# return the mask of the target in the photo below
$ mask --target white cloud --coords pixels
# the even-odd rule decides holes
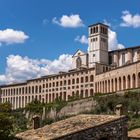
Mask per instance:
[[[140,27],[140,15],[138,14],[133,15],[128,11],[126,10],[122,12],[122,16],[121,17],[123,21],[120,25],[120,26],[127,27],[134,27],[135,28]]]
[[[116,32],[111,30],[110,28],[108,31],[108,39],[109,37],[108,42],[109,51],[112,50],[121,49],[126,47],[122,44],[118,43],[117,34]],[[80,36],[82,37],[78,36],[76,37],[75,40],[76,41],[82,44],[88,44],[88,38],[84,35]],[[90,48],[86,49],[89,50],[89,49]]]
[[[77,42],[80,42],[82,44],[88,44],[88,38],[84,35],[80,36],[82,37],[78,36],[75,38],[76,43]]]
[[[52,20],[52,22],[55,24],[59,25],[63,27],[67,27],[71,28],[82,27],[84,26],[83,22],[78,14],[73,15],[73,14],[69,16],[65,15],[64,15],[58,20],[55,16]]]
[[[28,79],[39,77],[44,75],[57,73],[60,71],[68,71],[72,66],[72,60],[71,55],[65,54],[63,54],[59,56],[59,58],[52,61],[45,59],[31,59],[27,57],[23,57],[19,55],[9,55],[7,58],[7,66],[5,74],[1,75],[0,76],[0,84],[11,83],[16,82],[20,82],[24,81]]]
[[[105,18],[103,21],[105,25],[109,26],[110,27],[111,27],[111,23],[109,23]]]
[[[116,32],[111,30],[110,28],[108,31],[109,40],[108,41],[109,46],[109,50],[113,50],[125,48],[126,47],[122,44],[118,43],[117,34]]]
[[[25,40],[29,38],[29,36],[28,36],[22,31],[15,30],[11,29],[6,29],[4,30],[0,30],[0,44],[4,43],[8,45],[11,44],[19,43],[23,43]]]

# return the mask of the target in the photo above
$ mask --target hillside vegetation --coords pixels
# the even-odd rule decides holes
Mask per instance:
[[[29,121],[23,114],[24,111],[29,111],[33,113],[34,114],[41,114],[43,113],[43,109],[45,106],[46,113],[51,111],[53,108],[56,112],[56,116],[55,119],[49,118],[47,118],[41,122],[41,126],[66,118],[67,116],[60,117],[57,115],[63,107],[67,106],[68,102],[64,101],[60,98],[59,98],[55,100],[55,102],[46,104],[36,100],[26,105],[27,106],[23,109],[12,110],[11,108],[11,104],[7,102],[7,103],[0,104],[0,136],[3,140],[12,139],[14,138],[14,134],[23,131],[27,130],[29,128],[27,128]],[[138,92],[137,92],[128,91],[123,94],[103,94],[99,93],[97,94],[93,97],[88,97],[93,99],[93,102],[96,102],[96,104],[90,111],[86,112],[82,112],[82,113],[95,114],[108,114],[112,115],[115,114],[115,109],[116,105],[121,104],[122,104],[123,108],[123,114],[127,116],[128,118],[128,129],[131,130],[140,127],[140,93]],[[80,98],[75,96],[76,97],[71,97],[70,101],[69,102],[80,100]]]

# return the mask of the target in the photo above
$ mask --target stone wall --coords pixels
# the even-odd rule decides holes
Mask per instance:
[[[57,140],[66,140],[70,139],[75,140],[125,140],[129,139],[127,137],[127,120],[124,116],[124,118],[119,119],[113,122],[106,123],[102,125],[96,127],[90,128],[88,130],[88,128],[82,131],[76,133],[70,134],[72,135],[67,135],[63,137],[57,138]]]

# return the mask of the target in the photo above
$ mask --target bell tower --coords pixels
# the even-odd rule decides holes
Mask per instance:
[[[97,24],[90,25],[88,28],[89,35],[88,40],[89,44],[89,48],[88,52],[89,56],[89,67],[94,67],[95,65],[95,63],[100,63],[108,65],[108,26],[101,23],[97,23]]]

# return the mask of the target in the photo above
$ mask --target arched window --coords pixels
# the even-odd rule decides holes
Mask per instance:
[[[35,93],[38,93],[38,86],[36,86],[35,89]]]
[[[126,79],[124,75],[123,77],[123,90],[127,89],[126,88]]]
[[[81,78],[81,83],[85,82],[84,81],[84,78],[82,76]]]
[[[132,80],[133,86],[132,84],[133,88],[136,88],[136,77],[134,73],[132,76]],[[138,80],[139,82],[139,79]]]
[[[88,82],[88,76],[85,77],[85,82]]]
[[[119,77],[119,90],[123,90],[122,89],[121,77]]]
[[[82,63],[82,61],[80,57],[78,57],[76,61],[76,67],[79,68],[81,67]]]
[[[95,34],[95,30],[96,30],[94,26],[94,31],[93,31]]]
[[[42,89],[40,84],[39,88],[39,92],[40,94]]]
[[[71,80],[68,80],[68,85],[72,84],[71,83]]]
[[[76,83],[79,83],[79,78],[77,78],[76,81]]]
[[[34,93],[34,86],[32,86],[32,93]]]
[[[75,84],[75,79],[72,79],[72,84]]]
[[[93,89],[90,89],[90,96],[93,96],[94,92],[93,94]]]
[[[140,87],[140,71],[138,74],[138,87]]]
[[[96,33],[98,33],[98,27],[96,27]]]
[[[127,88],[130,89],[131,87],[131,80],[130,75],[128,75],[127,80]]]
[[[94,78],[94,76],[92,74],[90,77],[90,82],[93,82]]]

